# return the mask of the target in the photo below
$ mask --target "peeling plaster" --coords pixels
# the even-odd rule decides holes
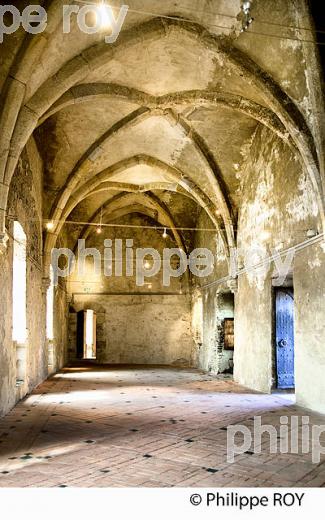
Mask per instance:
[[[297,222],[303,221],[309,216],[317,217],[319,214],[319,210],[317,202],[313,192],[311,184],[309,179],[305,175],[300,177],[298,183],[299,195],[289,202],[286,206],[287,211],[294,219]]]

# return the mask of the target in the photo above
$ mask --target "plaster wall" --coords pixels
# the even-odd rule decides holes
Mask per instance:
[[[0,256],[0,312],[1,316],[0,325],[0,415],[4,415],[13,407],[16,402],[30,392],[48,376],[48,346],[46,338],[46,299],[43,283],[42,248],[42,178],[43,172],[42,163],[34,141],[30,140],[21,157],[10,187],[7,226],[9,238],[6,249]],[[13,297],[12,293],[13,275],[13,220],[18,220],[24,229],[27,239],[27,246],[26,253],[27,257],[26,276],[27,287],[26,302],[27,337],[25,347],[21,352],[25,360],[24,365],[24,381],[20,386],[16,386],[17,373],[17,355],[16,346],[12,338]],[[54,311],[55,321],[55,336],[58,340],[58,351],[55,351],[57,369],[62,367],[64,363],[64,357],[63,353],[66,345],[62,332],[66,327],[67,321],[65,312],[57,312],[57,308],[63,310],[65,298],[58,292]]]
[[[79,310],[93,309],[97,316],[97,361],[101,363],[118,364],[158,364],[184,366],[191,366],[194,343],[192,339],[191,326],[190,302],[187,296],[183,295],[170,296],[166,295],[122,295],[116,296],[102,295],[94,296],[80,295],[75,297],[74,307]],[[70,317],[69,350],[71,358],[75,358],[76,346],[76,313],[71,312]]]
[[[320,223],[316,199],[309,179],[287,145],[277,139],[267,130],[259,128],[255,135],[251,150],[242,173],[242,201],[239,213],[238,234],[238,262],[239,268],[247,267],[247,254],[254,252],[250,262],[254,264],[273,253],[304,242],[307,238],[306,233],[308,229],[320,230]],[[274,262],[257,270],[250,271],[246,274],[239,274],[238,287],[235,303],[235,332],[234,373],[236,381],[253,389],[264,392],[270,392],[275,382],[272,367],[272,358],[274,354],[272,285],[280,284]],[[305,274],[301,268],[298,272],[291,261],[288,276],[292,276],[300,288]],[[300,342],[310,342],[310,338],[300,319]],[[301,298],[298,293],[297,312],[300,313]],[[299,356],[297,362],[297,374],[301,369]],[[298,376],[297,387],[302,380]]]
[[[295,293],[295,343],[296,367],[295,371],[296,383],[296,396],[298,404],[323,414],[325,413],[325,381],[324,377],[325,369],[325,347],[324,343],[325,325],[325,291],[324,287],[325,273],[325,255],[324,248],[319,245],[314,245],[296,256],[295,263],[294,289]]]
[[[192,277],[192,283],[195,287],[192,297],[192,325],[193,335],[196,345],[196,362],[198,367],[208,372],[219,373],[231,369],[233,352],[224,350],[223,337],[223,318],[233,317],[234,313],[231,295],[228,287],[223,283],[217,283],[228,274],[228,267],[222,243],[211,221],[206,213],[202,211],[198,220],[198,230],[195,234],[195,248],[207,248],[214,255],[214,268],[210,275],[205,277]],[[212,282],[217,282],[208,288],[203,287]]]
[[[112,240],[113,265],[112,274],[105,273],[103,264],[100,273],[95,274],[93,261],[89,256],[84,275],[78,274],[78,267],[68,281],[68,289],[72,300],[70,308],[69,349],[70,360],[76,357],[76,334],[77,312],[81,310],[93,309],[97,316],[97,362],[102,363],[161,364],[171,364],[191,366],[194,343],[192,338],[190,297],[188,291],[188,279],[186,275],[172,278],[170,286],[164,286],[162,277],[163,265],[156,275],[145,278],[144,285],[138,285],[136,279],[136,266],[133,262],[134,270],[132,275],[126,273],[126,240],[133,240],[134,261],[138,248],[154,248],[163,259],[163,249],[177,247],[171,235],[167,238],[162,237],[163,230],[147,229],[154,224],[148,217],[135,213],[120,219],[118,223],[125,227],[104,227],[100,235],[93,232],[86,241],[86,248],[95,248],[104,260],[104,241],[108,239]],[[121,256],[117,256],[115,248],[115,240],[122,240]],[[120,260],[122,267],[121,275],[116,274],[116,266]],[[152,259],[148,255],[147,259],[152,263]],[[173,268],[177,266],[172,262]]]

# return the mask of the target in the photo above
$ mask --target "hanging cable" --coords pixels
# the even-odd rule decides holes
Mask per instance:
[[[97,225],[96,232],[97,234],[101,234],[102,232],[102,215],[103,209],[101,206],[100,215],[100,222],[98,227]]]
[[[248,268],[244,268],[237,271],[236,276],[240,276],[246,274],[259,270],[267,265],[269,265],[275,260],[280,259],[285,256],[292,252],[296,254],[300,252],[309,247],[321,242],[325,242],[323,233],[304,241],[299,243],[295,245],[281,251],[266,258],[257,264]],[[231,274],[219,279],[197,288],[200,290],[203,290],[234,280],[234,278]]]
[[[245,31],[245,34],[264,36],[270,38],[275,38],[281,40],[285,39],[289,40],[317,45],[325,45],[325,42],[319,42],[314,40],[310,40],[283,35],[276,35],[250,29]],[[193,23],[193,19],[177,16],[167,15],[157,12],[153,12],[141,10],[137,10],[129,8],[129,12],[137,14],[144,15],[185,22],[189,23]],[[306,30],[314,33],[313,29],[304,28],[292,26],[287,26],[280,24],[272,23],[264,21],[254,20],[257,23],[267,24],[300,31]],[[230,31],[232,28],[228,26],[210,23],[203,24],[207,27],[222,29]],[[76,0],[78,3],[95,6],[99,4],[96,2],[85,0]],[[214,12],[214,16],[222,16],[232,18],[237,20],[237,17]],[[109,6],[113,9],[119,9],[119,7]],[[317,33],[325,33],[325,31],[318,30]],[[204,11],[200,11],[206,13],[207,15],[212,14]],[[190,12],[198,12],[193,10]]]

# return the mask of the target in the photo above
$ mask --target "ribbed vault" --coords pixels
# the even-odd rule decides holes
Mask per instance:
[[[115,103],[117,99],[125,103],[127,113],[86,145],[82,141],[70,144],[77,159],[73,168],[49,190],[48,203],[45,213],[54,223],[54,231],[47,233],[44,252],[47,258],[68,217],[78,204],[94,193],[116,191],[120,182],[122,193],[130,189],[144,198],[143,192],[160,183],[174,192],[185,191],[209,216],[223,242],[226,255],[236,244],[236,222],[238,209],[234,203],[235,195],[240,189],[240,183],[236,179],[241,166],[238,157],[231,157],[230,140],[202,126],[207,113],[219,114],[223,126],[227,125],[227,121],[249,122],[246,135],[236,137],[239,147],[247,153],[256,129],[261,125],[265,126],[291,149],[311,180],[322,217],[324,222],[323,165],[319,163],[320,151],[316,149],[315,141],[301,109],[285,91],[284,85],[276,81],[259,60],[255,61],[253,49],[236,43],[234,28],[228,27],[218,33],[205,25],[203,19],[183,20],[181,12],[169,12],[170,17],[152,16],[148,19],[137,18],[133,23],[127,23],[116,43],[109,45],[95,38],[90,44],[79,35],[69,35],[70,42],[75,38],[75,51],[64,51],[65,61],[59,58],[57,69],[53,60],[53,40],[59,39],[62,5],[72,2],[49,2],[49,23],[45,32],[33,38],[26,36],[26,41],[17,55],[7,76],[1,121],[0,154],[2,159],[0,173],[0,202],[1,236],[5,234],[5,213],[10,182],[22,150],[32,135],[53,128],[52,138],[59,143],[56,154],[60,154],[60,141],[55,127],[61,126],[64,135],[64,118],[77,113],[81,106],[90,111],[93,103]],[[205,67],[211,76],[205,89],[196,87],[203,82],[193,75],[182,84],[181,73],[173,91],[158,95],[143,88],[153,63],[152,56],[156,48],[174,57],[173,69],[182,71],[187,64],[176,62],[187,53],[190,59],[192,47],[205,61]],[[158,119],[169,125],[170,142],[180,143],[170,153],[171,161],[153,153],[149,134],[150,122]],[[140,58],[143,71],[134,87],[130,78],[119,79],[119,64],[122,71],[129,54],[133,56],[139,47],[149,49]],[[40,70],[40,80],[31,80],[32,64],[37,68],[37,59],[48,52],[50,63],[48,76]],[[132,142],[134,134],[139,128],[144,149],[127,153],[127,141]],[[135,182],[134,176],[146,167],[157,173],[145,182]],[[124,175],[123,183],[115,179],[120,173]],[[173,217],[171,209],[168,218],[173,229]],[[232,4],[229,8],[233,15],[238,7]],[[178,55],[174,48],[177,44],[181,50]],[[76,118],[75,131],[78,135],[78,122]],[[132,179],[127,176],[133,167]],[[180,237],[175,235],[175,240],[181,243]],[[214,139],[220,142],[214,148]],[[138,108],[127,110],[128,105]]]

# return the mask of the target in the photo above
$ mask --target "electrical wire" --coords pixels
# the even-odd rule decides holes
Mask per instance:
[[[276,26],[290,29],[308,31],[314,33],[314,32],[318,33],[325,34],[325,30],[320,30],[292,25],[288,25],[275,22],[266,21],[254,18],[254,22],[259,24]],[[178,5],[177,7],[183,10],[188,11],[194,13],[200,13],[205,14],[211,16],[218,16],[226,18],[230,18],[236,20],[237,20],[237,16],[223,13],[224,14],[209,11],[196,9],[195,10],[184,6]]]
[[[263,36],[271,38],[275,38],[281,40],[286,39],[299,42],[308,43],[321,46],[325,45],[325,42],[319,42],[314,40],[310,40],[288,36],[271,34],[258,31],[256,31],[250,28],[250,29],[241,34],[247,34]],[[178,16],[166,15],[159,13],[133,9],[129,8],[129,12],[137,14],[152,16],[161,18],[187,22],[188,23],[193,23],[193,20],[188,18]],[[301,31],[305,30],[313,33],[315,32],[325,34],[325,31],[313,31],[313,29],[302,28],[293,26],[285,26],[285,25],[267,22],[259,22],[258,20],[254,20],[254,22],[260,23],[264,24],[275,25],[282,27]],[[205,27],[211,27],[221,29],[231,30],[231,27],[210,23],[205,23]],[[75,0],[79,3],[89,5],[98,5],[98,2],[96,2],[85,0]],[[236,18],[229,15],[220,14],[214,13],[215,16],[222,16]],[[113,9],[119,9],[119,7],[109,6]],[[190,12],[199,12],[193,10]],[[210,14],[207,11],[206,14]]]
[[[45,219],[43,223],[46,227],[46,223],[63,224],[81,226],[94,227],[96,228],[100,226],[103,228],[119,228],[144,229],[149,229],[162,231],[166,230],[171,232],[174,230],[178,231],[209,232],[217,233],[218,232],[217,228],[180,227],[177,226],[173,227],[169,227],[165,225],[160,225],[156,226],[148,225],[126,224],[109,223],[97,222],[75,221],[69,220],[51,220]],[[9,220],[17,220],[17,216],[10,214],[6,214],[6,218]],[[28,222],[39,222],[39,220],[35,219],[28,219]],[[305,233],[307,230],[301,230],[301,233]],[[47,231],[50,233],[52,231]]]
[[[210,232],[217,233],[217,228],[202,228],[180,227],[169,227],[165,225],[157,226],[129,224],[125,224],[103,223],[99,222],[93,223],[81,221],[59,220],[51,221],[53,220],[45,220],[44,223],[48,223],[73,225],[80,226],[94,227],[98,228],[99,226],[102,228],[124,228],[145,229],[149,229],[162,231],[166,230],[172,232],[173,230],[182,231],[195,231]],[[13,215],[7,214],[6,217],[9,220],[17,220],[17,217]],[[40,222],[36,219],[30,219],[29,222]],[[50,233],[52,231],[47,231]]]
[[[129,224],[118,224],[108,223],[106,224],[101,224],[101,227],[116,228],[146,229],[150,229],[160,231],[169,230],[171,233],[173,230],[180,231],[195,231],[210,232],[217,233],[217,228],[199,228],[183,227],[179,227],[153,226],[147,225],[141,226],[143,225]],[[64,222],[71,225],[75,224],[94,227],[98,227],[100,224],[98,223],[77,222],[73,221],[66,221]]]
[[[274,261],[288,255],[290,253],[296,254],[302,251],[308,247],[316,244],[323,241],[325,245],[324,233],[322,233],[283,250],[269,256],[260,262],[248,268],[239,269],[236,273],[236,278],[232,275],[228,275],[201,286],[195,288],[201,291],[226,283],[230,281],[234,281],[237,277],[257,271],[266,266],[271,264]],[[98,281],[70,280],[69,283],[76,283],[85,285],[94,284],[98,284]],[[184,294],[187,294],[185,290]]]
[[[288,255],[290,253],[296,254],[302,251],[308,247],[312,246],[321,242],[325,243],[325,235],[323,233],[317,235],[283,250],[273,254],[256,264],[247,268],[240,269],[236,271],[236,277],[256,271],[270,264],[274,261]],[[201,291],[203,291],[212,287],[226,283],[235,279],[234,275],[228,275],[196,288]],[[166,227],[162,227],[127,225],[103,224],[101,226],[128,227],[134,227],[142,229],[146,228],[163,230]],[[204,228],[176,228],[180,230],[205,231],[212,231],[216,233],[216,229]],[[26,257],[41,271],[41,266],[31,255],[27,254]],[[84,283],[89,284],[98,282],[71,281],[68,283]],[[8,232],[10,238],[19,243],[12,234]],[[70,224],[75,224],[77,223],[71,220]],[[99,224],[89,224],[95,226]]]
[[[177,8],[186,11],[197,14],[197,13],[204,14],[211,16],[218,16],[235,20],[237,20],[237,16],[224,13],[203,10],[201,9],[192,9],[188,7],[181,5],[177,5]],[[265,25],[269,25],[292,29],[299,30],[309,31],[313,33],[316,32],[325,34],[325,30],[320,30],[309,28],[291,25],[282,24],[280,23],[261,20],[255,18],[254,21],[261,24]],[[98,5],[98,2],[94,2],[85,0],[75,0],[76,2],[81,3],[87,4]],[[150,13],[142,11],[137,11],[129,8],[129,11],[132,12],[146,14]],[[121,7],[109,6],[113,9],[118,9]],[[165,16],[159,13],[156,13],[157,16]]]
[[[296,254],[302,251],[308,247],[316,244],[323,241],[325,246],[325,238],[323,233],[304,241],[297,244],[270,256],[266,258],[262,261],[248,268],[239,269],[236,273],[236,277],[256,271],[270,264],[274,261],[288,255],[290,252]],[[218,279],[211,282],[200,287],[197,288],[202,291],[208,289],[217,285],[221,285],[235,279],[231,274],[226,276]]]
[[[20,246],[24,247],[25,251],[26,261],[27,259],[40,271],[42,271],[42,267],[40,262],[34,257],[29,253],[27,251],[27,247],[25,242],[23,242],[15,237],[14,236],[11,232],[7,230],[7,234],[8,236],[12,241]]]

